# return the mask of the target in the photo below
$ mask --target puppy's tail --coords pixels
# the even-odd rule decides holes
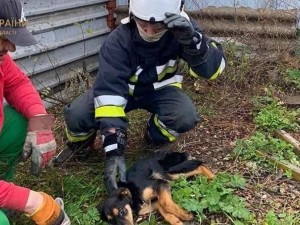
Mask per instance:
[[[198,160],[187,160],[183,162],[167,169],[165,172],[171,174],[176,174],[187,173],[196,170],[199,166],[203,165],[203,162]]]

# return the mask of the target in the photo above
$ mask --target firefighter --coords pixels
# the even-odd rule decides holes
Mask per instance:
[[[47,194],[33,191],[26,188],[19,187],[9,182],[13,179],[15,167],[21,157],[26,161],[31,155],[31,174],[39,176],[43,167],[47,166],[55,154],[56,144],[52,130],[54,120],[53,116],[47,114],[41,98],[28,78],[13,61],[8,53],[16,51],[16,45],[23,46],[28,46],[36,44],[36,40],[26,28],[26,19],[24,15],[23,9],[19,0],[0,0],[0,208],[4,208],[26,212],[35,223],[43,225],[46,224],[68,224],[69,220],[64,212],[61,200],[55,200]],[[0,224],[5,225],[9,224],[8,220],[4,212],[0,210]]]
[[[201,77],[212,80],[216,79],[222,72],[227,64],[220,44],[214,40],[206,37],[201,28],[183,11],[184,1],[180,0],[131,0],[129,4],[129,17],[122,20],[122,24],[117,27],[107,38],[101,47],[99,57],[99,69],[94,86],[84,94],[65,107],[64,112],[66,124],[66,142],[67,148],[59,154],[55,160],[55,165],[60,165],[74,155],[80,155],[88,150],[88,146],[94,141],[97,129],[101,132],[106,158],[106,164],[104,174],[104,182],[108,193],[117,188],[116,177],[119,170],[121,181],[125,181],[125,170],[124,151],[126,147],[127,139],[126,131],[128,123],[125,113],[137,109],[145,109],[152,114],[147,124],[148,136],[153,142],[167,143],[176,140],[181,134],[194,128],[200,119],[196,109],[191,100],[181,89],[183,77],[178,70],[178,65],[180,58],[187,62],[190,74],[197,78]]]

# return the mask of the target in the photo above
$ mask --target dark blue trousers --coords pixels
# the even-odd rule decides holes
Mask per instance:
[[[189,97],[180,88],[172,86],[168,86],[137,98],[129,97],[125,112],[128,112],[137,109],[144,109],[153,114],[152,115],[148,122],[148,130],[151,139],[156,142],[172,142],[182,133],[186,132],[195,127],[200,120],[200,118],[194,105]],[[95,114],[93,90],[91,89],[64,108],[64,113],[68,131],[76,137],[81,136],[84,138],[84,136],[92,132],[100,129],[100,131],[109,128],[115,127],[115,123],[120,125],[117,127],[127,128],[127,123],[124,119],[116,118],[107,118],[106,125],[112,127],[103,127],[100,123],[95,120]]]

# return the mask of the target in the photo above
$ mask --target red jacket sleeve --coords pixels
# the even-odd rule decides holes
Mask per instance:
[[[0,208],[4,208],[11,209],[19,211],[23,211],[28,200],[30,190],[29,189],[16,186],[12,183],[5,182],[0,180]]]
[[[2,71],[4,75],[4,96],[8,103],[18,110],[19,112],[27,118],[33,117],[37,114],[46,114],[46,111],[42,101],[38,93],[31,82],[28,78],[19,68],[16,63],[12,60],[8,54],[6,54],[1,66]]]

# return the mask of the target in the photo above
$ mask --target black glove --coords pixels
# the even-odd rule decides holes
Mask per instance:
[[[208,49],[206,42],[206,37],[200,33],[196,32],[191,22],[186,18],[180,15],[172,13],[165,13],[166,17],[167,17],[164,21],[168,29],[182,46],[182,52],[181,50],[182,59],[186,61],[191,66],[197,66],[201,64],[205,59],[206,54]]]
[[[107,130],[103,134],[104,140],[103,145],[105,150],[106,158],[105,168],[104,175],[104,182],[108,195],[114,190],[118,188],[116,179],[118,171],[119,171],[120,178],[121,182],[126,182],[126,167],[125,162],[124,151],[126,147],[127,136],[125,130],[112,128]]]
[[[166,23],[167,28],[174,36],[180,44],[188,46],[189,45],[190,45],[192,40],[195,35],[195,31],[193,26],[190,21],[186,18],[180,15],[173,13],[167,13],[165,14],[167,18],[164,21],[165,25]],[[199,43],[201,41],[200,39]]]

